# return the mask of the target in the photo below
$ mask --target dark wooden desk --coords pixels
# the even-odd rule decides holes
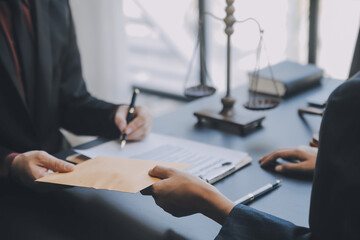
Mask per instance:
[[[139,194],[131,194],[74,187],[52,193],[40,194],[25,191],[13,190],[0,197],[0,232],[10,233],[13,239],[183,239],[180,236],[190,239],[213,239],[220,229],[220,225],[199,214],[182,218],[175,218],[156,206],[152,198]],[[297,109],[306,106],[306,98],[318,92],[331,92],[339,82],[332,80],[324,80],[324,85],[286,100],[276,109],[269,111],[264,111],[266,118],[263,123],[263,128],[245,137],[212,129],[195,126],[197,120],[193,115],[194,111],[209,106],[221,110],[219,95],[196,101],[154,120],[153,132],[194,140],[214,145],[247,152],[253,159],[252,164],[214,185],[230,199],[234,200],[262,186],[279,178],[283,180],[283,186],[253,203],[252,207],[288,220],[298,225],[308,226],[308,219],[311,188],[311,180],[305,178],[285,176],[261,169],[257,161],[260,157],[280,147],[308,145],[313,133],[319,130],[321,118],[317,116],[305,116],[303,120],[298,116]],[[244,86],[233,91],[233,96],[238,99],[236,108],[240,109],[248,94]],[[71,152],[65,152],[58,155],[63,157]]]

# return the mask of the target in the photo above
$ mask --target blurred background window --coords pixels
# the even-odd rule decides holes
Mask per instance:
[[[175,96],[182,97],[185,77],[196,39],[197,24],[198,18],[198,0],[192,0],[172,1],[160,0],[124,0],[125,31],[127,38],[129,55],[128,62],[129,78],[133,85],[152,92],[161,93]]]
[[[128,101],[131,86],[136,86],[153,93],[182,98],[185,86],[197,85],[199,78],[199,52],[195,54],[189,82],[185,84],[185,79],[198,37],[198,6],[201,1],[205,4],[205,10],[221,18],[225,16],[225,0],[185,0],[179,1],[153,0],[71,0],[84,70],[84,75],[91,92],[97,96],[112,101]],[[271,64],[287,59],[304,63],[308,62],[309,14],[310,0],[235,0],[235,19],[240,20],[252,17],[258,21],[265,32],[264,36],[266,51],[262,51],[261,66],[265,66],[267,56]],[[340,79],[347,79],[360,21],[360,0],[319,0],[317,64],[324,69],[327,76]],[[257,25],[253,21],[235,25],[235,32],[232,38],[232,88],[248,81],[247,72],[252,71],[255,65],[255,54],[259,36]],[[226,68],[226,36],[224,32],[224,23],[206,15],[206,60],[210,78],[219,92],[225,90]]]
[[[324,68],[328,76],[339,79],[346,79],[348,76],[353,55],[360,24],[360,0],[321,0],[319,8],[319,33],[318,54],[317,63],[320,67]]]
[[[198,51],[193,55],[198,36],[199,1],[203,2],[205,10],[221,18],[225,17],[226,0],[184,0],[178,1],[156,0],[70,0],[82,60],[83,74],[90,92],[97,97],[111,102],[129,103],[133,86],[146,90],[151,94],[141,93],[137,104],[149,107],[155,117],[163,114],[182,105],[184,88],[199,84],[200,59]],[[255,18],[261,25],[265,32],[264,37],[266,48],[262,53],[260,65],[264,67],[267,63],[265,53],[272,64],[288,59],[304,63],[308,63],[309,19],[309,11],[310,1],[319,1],[317,64],[325,70],[326,76],[341,79],[348,78],[350,66],[360,22],[360,0],[235,0],[235,18],[241,20],[250,17]],[[255,65],[255,54],[259,36],[257,25],[253,21],[235,25],[235,32],[232,38],[232,88],[248,82],[247,72],[253,70]],[[206,62],[209,75],[218,92],[225,91],[226,69],[226,36],[224,32],[225,24],[206,15],[205,20]],[[192,56],[194,60],[188,83],[184,84]]]
[[[149,0],[124,1],[124,11],[126,22],[126,33],[129,41],[130,61],[130,79],[133,84],[147,89],[182,96],[186,72],[189,65],[189,61],[197,39],[198,1],[190,0],[181,1]],[[309,11],[310,1],[298,0],[279,0],[275,1],[259,0],[238,0],[234,3],[236,20],[241,20],[251,17],[256,19],[264,30],[266,51],[262,51],[261,66],[265,66],[268,58],[272,65],[286,59],[307,63],[308,59],[309,23]],[[324,69],[327,76],[342,79],[347,79],[359,26],[360,14],[360,1],[350,0],[338,1],[334,0],[320,1],[319,6],[317,64]],[[257,25],[253,22],[249,22],[235,25],[235,32],[232,38],[232,83],[233,87],[247,82],[247,72],[252,71],[255,65],[255,54],[259,36]],[[224,32],[224,23],[207,16],[206,21],[206,49],[207,63],[211,78],[217,89],[222,92],[225,88],[226,66],[226,36]],[[225,16],[224,9],[226,5],[224,0],[204,1],[206,10],[221,18]],[[198,76],[199,66],[194,64],[190,84],[196,84]],[[198,62],[198,53],[195,57]]]

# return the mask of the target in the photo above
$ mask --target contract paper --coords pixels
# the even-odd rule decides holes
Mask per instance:
[[[183,170],[191,165],[190,164],[162,162],[145,160],[120,158],[106,157],[99,156],[93,159],[88,160],[76,165],[74,171],[67,173],[58,173],[50,174],[35,181],[42,182],[66,185],[92,188],[99,189],[104,189],[124,192],[135,193],[151,185],[160,179],[148,176],[148,171],[158,165]]]
[[[105,156],[148,160],[163,162],[174,162],[191,164],[191,167],[187,168],[186,171],[193,174],[201,177],[211,183],[210,178],[218,180],[217,175],[221,175],[225,176],[237,170],[250,162],[251,160],[247,153],[242,152],[188,140],[168,136],[152,133],[147,138],[142,141],[136,142],[128,142],[125,147],[121,149],[119,140],[110,141],[108,142],[86,150],[75,149],[75,151],[91,158],[107,155]]]

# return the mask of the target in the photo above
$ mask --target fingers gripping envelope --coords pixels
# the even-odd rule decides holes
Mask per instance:
[[[58,173],[50,174],[35,181],[40,182],[76,186],[100,189],[104,189],[131,193],[135,193],[151,185],[160,179],[148,176],[148,171],[158,165],[183,170],[191,166],[190,164],[173,162],[164,162],[144,160],[109,157],[104,157],[100,156],[76,165],[74,171],[67,173]]]

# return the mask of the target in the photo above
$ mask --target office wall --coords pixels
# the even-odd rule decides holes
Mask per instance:
[[[70,0],[71,4],[82,62],[83,68],[83,72],[89,91],[94,95],[102,99],[114,102],[121,102],[128,101],[126,97],[129,91],[129,85],[126,75],[126,58],[127,54],[126,41],[124,31],[123,7],[122,0]]]

